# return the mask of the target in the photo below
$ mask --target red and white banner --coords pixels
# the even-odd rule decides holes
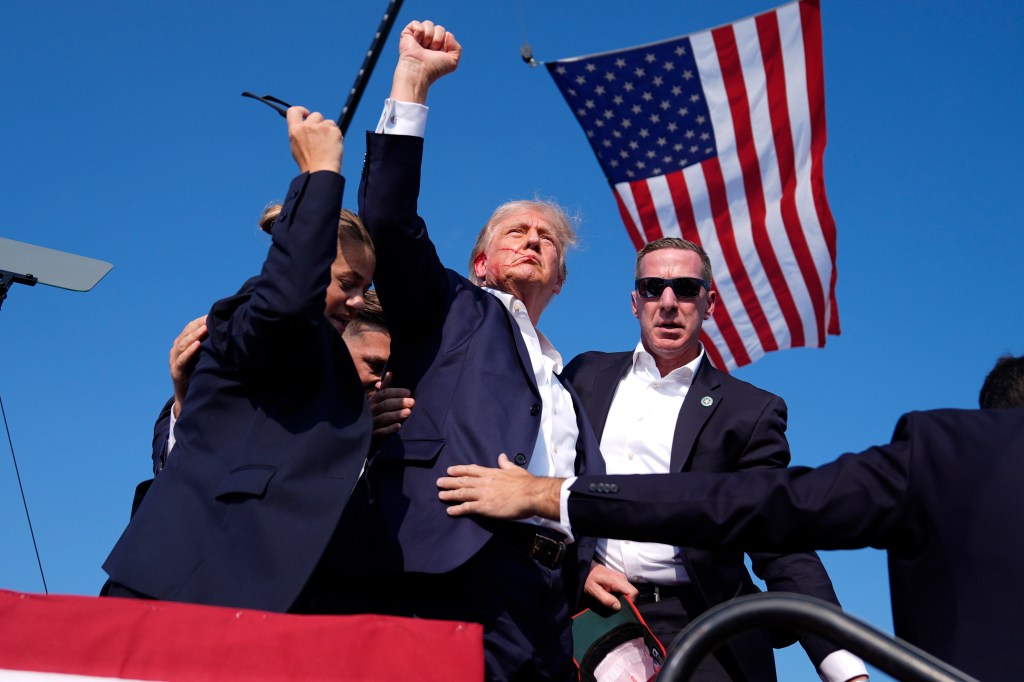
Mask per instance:
[[[484,678],[483,635],[480,624],[367,615],[349,616],[304,616],[156,601],[70,596],[45,596],[0,590],[0,680],[26,681],[87,679],[146,680],[303,680],[480,682]]]

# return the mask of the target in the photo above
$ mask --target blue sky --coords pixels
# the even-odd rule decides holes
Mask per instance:
[[[166,352],[181,327],[258,270],[267,245],[254,223],[265,203],[282,196],[294,171],[282,118],[238,94],[248,89],[337,116],[384,8],[384,2],[207,2],[42,1],[0,8],[0,44],[4,88],[0,236],[107,260],[115,268],[90,294],[41,287],[15,287],[0,311],[0,388],[51,593],[93,594],[105,578],[99,567],[127,521],[134,485],[150,475],[151,424],[170,390]],[[1024,354],[1021,323],[1024,194],[1018,164],[1024,153],[1019,113],[1024,106],[1023,8],[1018,2],[822,2],[828,144],[825,159],[826,185],[838,232],[838,300],[843,332],[824,348],[774,352],[736,375],[786,398],[794,463],[813,465],[888,439],[899,414],[912,409],[973,406],[983,376],[1000,353]],[[518,57],[524,33],[539,60],[551,60],[651,42],[728,22],[774,6],[748,0],[645,2],[407,0],[345,141],[346,205],[353,207],[366,130],[373,127],[390,86],[398,29],[412,18],[432,18],[453,30],[464,46],[463,64],[432,93],[421,208],[445,262],[463,271],[471,241],[491,209],[501,201],[538,194],[555,198],[582,216],[582,247],[569,257],[570,279],[539,325],[567,359],[586,349],[631,349],[638,335],[628,304],[633,253],[609,189],[582,133],[544,69],[529,69]],[[42,591],[7,442],[0,449],[0,589]],[[891,627],[884,553],[863,550],[822,555],[846,610],[888,631]],[[780,652],[780,679],[815,679],[801,650]]]

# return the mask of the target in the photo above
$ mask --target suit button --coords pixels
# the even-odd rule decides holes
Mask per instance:
[[[541,404],[534,403],[530,408],[530,416],[536,416],[541,410]]]
[[[527,456],[523,453],[516,453],[514,460],[515,464],[522,466],[526,465],[527,461]]]
[[[617,484],[613,483],[609,485],[609,488],[610,492],[614,493],[618,492],[618,488],[619,489]]]
[[[591,492],[596,492],[598,488],[598,484],[594,483],[590,483],[587,489]]]

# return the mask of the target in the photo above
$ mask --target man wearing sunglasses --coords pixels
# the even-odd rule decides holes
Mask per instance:
[[[633,351],[615,353],[587,352],[574,359],[563,373],[577,390],[598,437],[608,473],[730,472],[763,467],[786,467],[790,458],[786,429],[786,406],[781,398],[734,378],[712,366],[699,340],[702,325],[714,312],[716,302],[710,260],[700,245],[677,238],[664,238],[648,244],[637,254],[632,309],[640,324],[640,341]],[[586,582],[585,593],[599,602],[616,609],[618,592],[632,598],[653,632],[667,645],[689,621],[712,606],[733,597],[757,591],[744,566],[741,552],[602,539],[597,545],[595,565]],[[704,660],[697,681],[775,679],[773,647],[793,643],[795,634],[754,632],[729,639],[729,644]],[[781,554],[750,552],[753,569],[771,590],[797,591],[838,604],[828,576],[815,553]],[[867,673],[860,660],[822,640],[805,637],[800,641],[827,682],[841,682]]]
[[[891,442],[842,456],[816,468],[763,469],[733,474],[580,477],[571,481],[536,479],[499,456],[499,468],[454,467],[437,483],[453,517],[474,514],[509,520],[532,514],[561,519],[576,532],[600,532],[619,537],[635,534],[651,539],[710,547],[781,549],[882,549],[887,550],[894,634],[979,680],[1024,680],[1020,606],[1024,599],[1024,548],[1011,538],[1024,536],[1020,499],[1024,478],[1024,356],[1000,358],[986,377],[978,398],[979,409],[934,409],[905,413],[897,423]]]

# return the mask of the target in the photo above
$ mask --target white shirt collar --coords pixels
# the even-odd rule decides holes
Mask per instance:
[[[554,362],[554,373],[561,374],[563,367],[563,358],[542,332],[534,327],[529,317],[526,305],[520,300],[506,292],[481,285],[483,290],[496,297],[513,316],[524,333],[532,333],[536,334],[542,354]]]
[[[656,366],[656,359],[643,347],[643,341],[639,341],[633,353],[632,373],[641,376],[647,375],[654,380],[658,380],[664,383],[676,383],[686,386],[690,385],[701,363],[705,356],[705,352],[702,344],[699,345],[700,350],[696,358],[681,367],[677,368],[663,378]]]

